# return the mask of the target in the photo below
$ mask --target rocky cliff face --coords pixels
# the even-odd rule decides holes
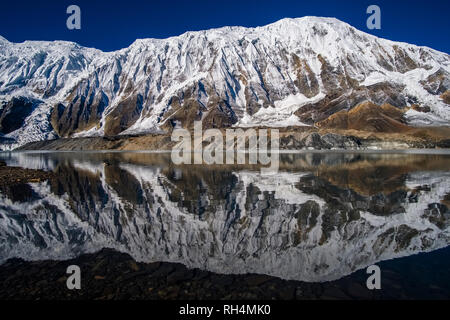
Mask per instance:
[[[341,111],[347,111],[367,100],[378,105],[389,104],[402,111],[408,124],[419,125],[448,125],[450,120],[448,100],[450,61],[449,55],[427,48],[380,39],[357,30],[346,23],[330,18],[305,17],[298,19],[284,19],[266,26],[256,28],[228,27],[197,32],[188,32],[180,36],[162,40],[154,39],[137,40],[130,47],[114,52],[103,52],[66,42],[27,42],[15,44],[0,38],[0,119],[1,133],[15,141],[9,147],[14,147],[30,141],[62,137],[106,135],[157,132],[170,129],[177,125],[189,128],[194,120],[203,120],[204,127],[313,125]],[[7,114],[19,114],[18,121],[11,127]],[[33,101],[32,109],[16,101]]]

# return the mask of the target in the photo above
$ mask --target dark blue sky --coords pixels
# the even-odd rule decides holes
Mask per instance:
[[[127,47],[137,38],[164,38],[180,34],[186,31],[200,30],[229,25],[252,26],[264,25],[286,17],[298,17],[309,15],[335,17],[348,23],[361,30],[392,40],[428,46],[441,51],[450,52],[449,34],[450,26],[450,0],[412,0],[370,1],[342,0],[230,0],[226,1],[208,0],[149,0],[145,1],[125,0],[120,2],[99,0],[86,1],[82,0],[35,1],[23,0],[2,0],[0,14],[0,34],[12,42],[21,42],[25,40],[65,40],[74,41],[82,45],[109,51]],[[80,6],[82,14],[82,30],[67,30],[66,25],[66,7],[71,4],[76,4]],[[381,7],[382,19],[381,30],[367,30],[366,25],[366,8],[372,4],[377,4]]]

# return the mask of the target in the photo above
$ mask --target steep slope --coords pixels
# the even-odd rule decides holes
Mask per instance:
[[[16,140],[10,147],[15,147],[31,140],[43,140],[55,137],[87,136],[158,132],[172,129],[176,124],[189,128],[194,120],[203,120],[204,127],[312,125],[342,110],[348,110],[362,102],[369,101],[379,105],[386,103],[401,109],[415,105],[405,113],[406,120],[413,125],[449,125],[450,111],[445,93],[449,90],[450,55],[427,48],[381,39],[359,31],[344,22],[331,18],[304,17],[297,19],[284,19],[266,26],[255,28],[229,27],[189,33],[166,39],[152,39],[136,40],[129,48],[107,53],[66,42],[27,42],[15,44],[0,38],[0,113],[4,113],[13,98],[36,100],[34,111],[25,118],[21,127],[12,132],[1,131],[5,136]]]
[[[332,115],[326,119],[316,123],[319,128],[331,128],[349,130],[349,129],[372,132],[402,132],[410,130],[410,127],[406,126],[403,112],[399,109],[388,104],[384,104],[379,106],[370,102],[364,102],[349,110],[342,110]]]

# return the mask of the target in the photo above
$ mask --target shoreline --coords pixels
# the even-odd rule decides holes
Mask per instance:
[[[445,149],[450,150],[450,127],[414,128],[407,132],[396,132],[392,133],[351,130],[337,130],[297,127],[279,129],[279,145],[278,149],[282,152],[341,151],[348,152],[372,151],[411,150],[440,150]],[[0,146],[5,151],[98,151],[143,151],[164,152],[172,150],[177,143],[173,141],[170,133],[163,134],[125,135],[64,138],[31,142],[16,148],[9,149],[7,145]],[[227,128],[221,128],[221,132],[225,135]],[[208,144],[204,140],[204,145]],[[262,128],[253,128],[257,130]]]
[[[54,176],[53,172],[41,170],[12,166],[7,166],[4,161],[0,161],[0,190],[4,191],[4,190],[18,185],[22,185],[28,183],[39,182],[47,180]]]
[[[261,274],[221,274],[199,269],[190,269],[180,263],[162,262],[145,263],[134,260],[129,254],[106,248],[94,253],[86,253],[74,258],[61,261],[54,260],[28,261],[18,258],[12,258],[0,265],[0,299],[51,300],[68,300],[91,299],[107,300],[126,299],[153,300],[184,300],[189,299],[216,300],[220,299],[245,300],[346,300],[425,299],[447,299],[450,295],[450,287],[445,282],[441,283],[438,277],[431,279],[427,278],[411,281],[411,274],[426,271],[428,260],[432,261],[433,266],[441,265],[444,269],[450,265],[449,253],[450,247],[430,252],[377,263],[382,270],[382,290],[367,290],[366,285],[367,274],[365,269],[358,270],[349,275],[337,280],[322,283],[288,280]],[[80,266],[82,277],[81,290],[68,290],[66,286],[67,277],[66,268],[74,264]],[[403,266],[413,261],[418,269],[402,271]]]
[[[417,154],[434,155],[432,154],[441,155],[450,155],[450,148],[428,148],[418,149],[413,149],[329,149],[325,150],[313,149],[291,150],[289,149],[267,150],[268,154],[273,151],[282,154],[326,154],[330,153],[359,154]],[[77,153],[81,152],[86,154],[93,153],[120,153],[165,154],[170,154],[173,150],[123,150],[109,149],[87,150],[60,150],[42,149],[36,150],[17,149],[13,150],[0,150],[0,154],[19,153],[34,154],[57,153]],[[239,153],[249,154],[251,152],[245,151],[235,151]],[[190,154],[198,152],[194,151]]]

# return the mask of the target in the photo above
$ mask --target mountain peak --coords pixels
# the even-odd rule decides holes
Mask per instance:
[[[223,37],[224,35],[238,35],[257,34],[261,32],[267,32],[267,30],[278,31],[277,34],[285,35],[288,30],[297,31],[294,29],[302,29],[303,32],[307,30],[308,26],[312,28],[317,25],[323,25],[330,26],[334,25],[334,30],[336,25],[355,29],[345,22],[335,18],[329,17],[305,16],[304,17],[290,18],[284,18],[269,24],[262,26],[254,27],[232,26],[227,26],[195,31],[187,31],[183,34],[164,39],[147,38],[137,39],[133,42],[132,46],[147,45],[161,41],[180,40],[184,38],[190,38],[190,36],[215,35]]]
[[[166,39],[137,39],[130,47],[114,52],[106,53],[67,42],[39,42],[29,41],[11,45],[1,42],[0,98],[29,95],[42,102],[15,132],[2,132],[22,144],[31,139],[43,139],[55,135],[62,137],[77,136],[136,134],[167,130],[175,123],[187,128],[200,118],[206,126],[313,126],[336,112],[350,110],[366,100],[378,105],[389,104],[403,111],[409,125],[448,125],[450,121],[449,105],[439,97],[449,89],[450,56],[430,49],[370,36],[335,18],[307,16],[299,18],[285,18],[268,25],[254,28],[226,27],[201,31],[192,31]],[[42,119],[47,119],[44,127]]]
[[[292,18],[284,18],[272,23],[262,27],[263,28],[267,27],[280,26],[295,26],[304,27],[322,25],[338,27],[345,27],[345,28],[349,27],[354,28],[347,23],[336,18],[330,17],[306,16],[302,17]]]
[[[280,24],[287,23],[302,23],[306,22],[313,23],[339,23],[346,24],[346,23],[336,18],[332,17],[328,17],[310,16],[302,16],[304,17],[289,18],[289,17],[281,19],[271,24],[275,24],[282,23]]]

